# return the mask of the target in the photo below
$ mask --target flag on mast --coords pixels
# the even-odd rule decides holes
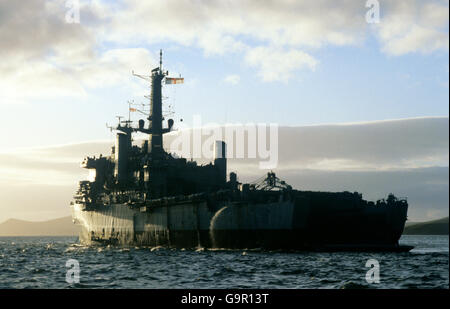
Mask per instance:
[[[165,85],[166,84],[180,84],[184,83],[184,78],[174,78],[166,77]]]
[[[130,107],[129,110],[131,112],[135,112],[138,110],[135,108]]]

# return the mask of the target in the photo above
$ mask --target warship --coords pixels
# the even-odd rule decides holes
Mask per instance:
[[[71,204],[73,223],[81,225],[80,242],[87,245],[96,244],[108,244],[122,246],[160,246],[182,248],[223,248],[234,249],[251,248],[293,250],[408,251],[413,247],[400,245],[398,241],[403,231],[407,216],[408,204],[405,198],[398,199],[391,193],[387,198],[374,202],[364,200],[359,192],[321,192],[297,190],[278,178],[271,170],[262,181],[255,183],[239,183],[236,172],[227,173],[226,143],[222,141],[215,141],[213,162],[203,165],[166,152],[163,146],[163,135],[171,131],[175,122],[169,118],[166,125],[162,110],[162,84],[181,83],[183,78],[170,78],[162,66],[162,54],[160,50],[160,63],[147,77],[150,84],[150,111],[146,120],[142,119],[135,124],[131,120],[121,121],[113,128],[116,133],[115,143],[109,156],[87,157],[82,161],[81,167],[94,171],[95,179],[80,181],[78,189]],[[148,134],[148,139],[143,140],[141,147],[132,144],[132,134],[137,132]]]

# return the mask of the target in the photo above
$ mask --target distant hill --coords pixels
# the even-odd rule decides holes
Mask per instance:
[[[72,222],[72,218],[70,216],[51,220],[39,222],[34,222],[15,219],[10,219],[0,224],[0,236],[78,236],[80,227]]]
[[[423,222],[414,222],[408,223],[405,227],[403,234],[408,235],[449,235],[449,216],[441,219],[431,221]]]

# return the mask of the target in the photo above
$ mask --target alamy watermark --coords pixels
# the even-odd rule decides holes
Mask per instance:
[[[68,259],[65,264],[66,268],[69,268],[66,273],[66,282],[70,284],[79,283],[80,283],[80,267],[79,262],[75,259]]]
[[[365,278],[366,282],[370,284],[376,283],[380,283],[380,265],[377,259],[370,259],[366,262],[365,266],[370,268],[367,272]]]
[[[365,18],[367,23],[371,24],[376,23],[380,23],[380,4],[378,0],[367,0],[366,3],[366,8],[370,8],[369,9],[366,13]]]
[[[68,8],[65,15],[65,19],[66,23],[75,23],[79,24],[80,22],[80,4],[79,0],[67,0],[65,4],[66,8]]]
[[[178,133],[169,145],[169,151],[178,154],[185,158],[190,158],[215,159],[214,146],[217,140],[226,142],[226,158],[231,159],[252,159],[258,161],[260,169],[273,169],[277,167],[278,163],[278,124],[274,123],[266,124],[262,123],[232,124],[228,124],[224,126],[217,124],[210,123],[203,125],[199,115],[193,116],[193,127],[189,128],[182,124]]]

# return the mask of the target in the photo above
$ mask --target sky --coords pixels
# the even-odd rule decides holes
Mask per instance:
[[[356,0],[325,1],[194,1],[180,0],[148,1],[126,0],[120,1],[0,0],[0,112],[2,116],[0,135],[0,182],[4,184],[0,190],[0,221],[10,218],[35,219],[55,218],[69,213],[67,207],[78,181],[86,172],[77,167],[83,156],[96,152],[108,152],[113,136],[105,124],[114,124],[118,115],[128,116],[128,101],[144,103],[149,90],[146,82],[132,75],[132,71],[145,75],[158,64],[159,50],[163,49],[163,66],[173,76],[185,77],[185,84],[164,86],[164,108],[174,111],[175,126],[192,124],[195,115],[200,115],[204,123],[277,123],[293,141],[302,140],[302,134],[316,136],[317,143],[296,143],[293,151],[299,159],[291,162],[285,157],[280,164],[280,172],[297,184],[312,189],[343,190],[352,185],[374,199],[391,187],[417,197],[410,201],[413,219],[420,220],[448,215],[448,182],[442,176],[448,175],[448,136],[440,131],[448,131],[449,97],[449,1],[421,0],[360,1]],[[342,141],[351,152],[340,152],[343,146],[326,148],[339,142],[332,135],[345,129]],[[407,173],[411,173],[409,190],[399,186]],[[375,140],[371,131],[361,129],[374,127],[384,128]],[[365,142],[372,146],[355,158],[355,153]],[[397,136],[388,131],[393,123],[400,127]],[[370,14],[379,7],[378,23]],[[249,176],[258,171],[243,168]],[[322,160],[310,161],[306,153]],[[436,196],[427,206],[427,196]],[[354,136],[359,130],[369,135]],[[70,148],[72,155],[60,153]],[[381,179],[391,179],[387,187]],[[31,194],[19,197],[23,190]],[[38,206],[29,205],[33,200]]]

